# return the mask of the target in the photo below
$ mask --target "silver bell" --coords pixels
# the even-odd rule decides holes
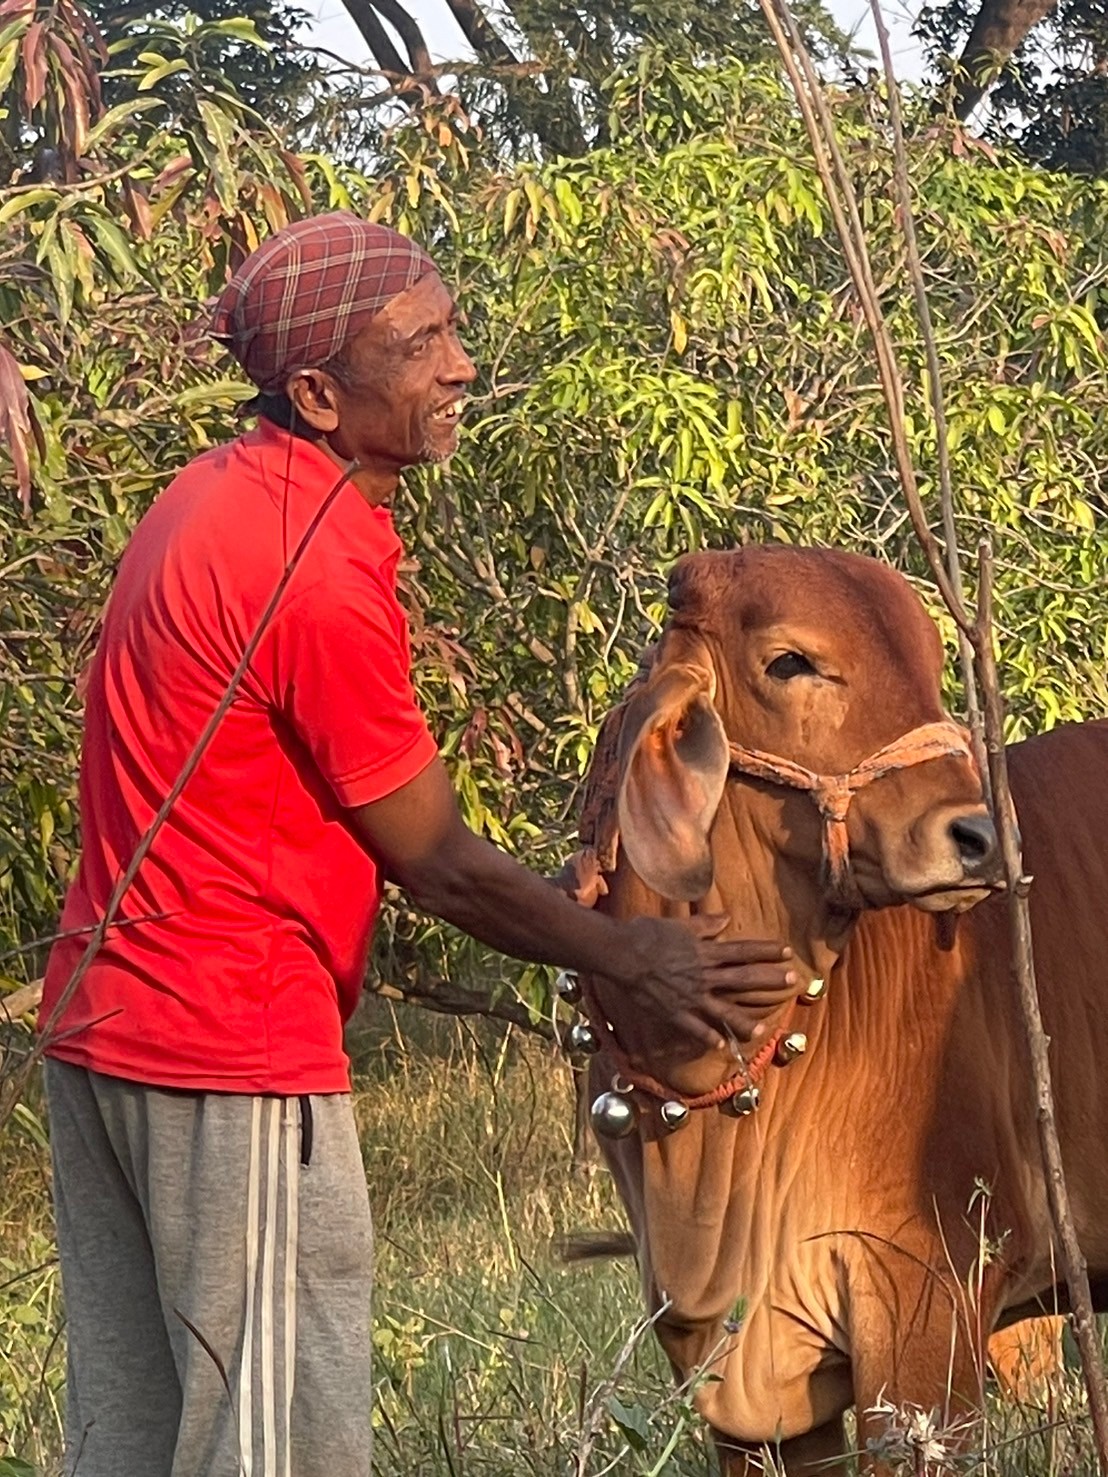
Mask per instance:
[[[760,1091],[756,1085],[751,1085],[742,1089],[720,1105],[721,1109],[732,1116],[739,1117],[749,1116],[758,1108],[760,1100]]]
[[[810,1005],[815,1003],[821,999],[825,992],[827,982],[820,978],[814,978],[808,985],[798,998],[801,1004]]]
[[[570,1055],[590,1055],[596,1053],[599,1049],[599,1043],[595,1032],[589,1024],[579,1020],[573,1024],[562,1038],[563,1049]]]
[[[659,1111],[661,1119],[667,1128],[673,1131],[685,1125],[690,1115],[690,1109],[683,1103],[676,1100],[669,1100],[662,1103]]]
[[[803,1054],[807,1048],[807,1038],[805,1034],[800,1032],[792,1032],[785,1036],[778,1044],[775,1055],[779,1065],[787,1065]]]
[[[635,1130],[636,1122],[636,1113],[632,1102],[626,1097],[614,1092],[605,1092],[597,1097],[591,1105],[590,1118],[593,1129],[598,1135],[612,1139],[624,1138]]]
[[[580,1002],[582,993],[579,981],[576,975],[566,971],[560,971],[556,978],[554,988],[557,997],[569,1005],[576,1005]]]

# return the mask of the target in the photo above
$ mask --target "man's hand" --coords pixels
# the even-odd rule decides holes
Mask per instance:
[[[618,924],[625,947],[616,957],[619,969],[606,968],[603,975],[634,995],[635,1005],[711,1050],[732,1041],[746,1045],[765,1033],[765,1020],[797,994],[798,977],[789,964],[791,950],[775,942],[743,939],[722,941],[717,938],[729,921],[726,915],[697,915],[687,922],[641,918]]]
[[[643,918],[619,922],[577,902],[469,830],[460,817],[446,770],[438,759],[407,785],[381,800],[348,812],[348,821],[387,876],[405,888],[422,907],[504,953],[532,962],[553,964],[611,982],[633,998],[637,1007],[706,1048],[757,1039],[762,1021],[796,992],[797,980],[788,966],[789,952],[777,943],[718,939],[727,918],[700,916],[686,922]],[[597,870],[596,877],[575,879],[574,890],[586,894],[605,885]]]
[[[607,895],[608,888],[595,851],[591,849],[578,849],[563,865],[556,874],[547,880],[579,905],[588,908],[594,907],[601,896]]]

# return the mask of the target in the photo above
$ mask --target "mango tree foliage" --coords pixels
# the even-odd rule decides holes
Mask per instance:
[[[552,868],[573,842],[575,792],[598,720],[619,694],[662,615],[666,567],[682,551],[755,539],[843,543],[897,563],[926,586],[896,489],[872,355],[798,120],[774,69],[733,62],[707,72],[647,51],[605,85],[607,143],[581,156],[504,166],[448,99],[391,128],[371,180],[322,156],[295,158],[204,66],[204,38],[167,28],[155,59],[118,53],[142,104],[173,81],[173,137],[159,133],[155,107],[118,114],[90,148],[100,183],[0,191],[8,233],[1,289],[8,352],[22,368],[34,432],[5,431],[26,456],[33,492],[26,518],[14,488],[4,507],[0,557],[11,594],[0,616],[4,703],[2,896],[11,943],[48,932],[75,843],[73,805],[79,706],[75,683],[125,533],[177,465],[233,428],[238,382],[196,328],[200,306],[241,250],[305,203],[362,210],[427,240],[467,312],[469,345],[482,370],[463,448],[447,470],[408,478],[396,511],[414,558],[403,579],[413,621],[417,681],[472,823],[537,866]],[[962,535],[969,550],[986,530],[999,544],[1003,651],[1015,735],[1104,710],[1108,650],[1104,462],[1108,377],[1103,341],[1106,197],[1100,184],[1033,172],[949,128],[920,134],[911,150],[919,223],[944,369]],[[874,258],[910,383],[913,444],[932,504],[935,449],[891,194],[886,146],[859,94],[836,98],[836,114],[863,198]],[[417,993],[438,977],[543,1001],[543,976],[490,960],[398,903],[383,929],[378,964],[385,980]],[[92,220],[100,211],[127,253],[107,251]]]

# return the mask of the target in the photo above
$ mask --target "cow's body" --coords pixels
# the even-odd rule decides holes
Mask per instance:
[[[823,1000],[796,1008],[791,1022],[809,1037],[806,1055],[765,1075],[759,1112],[739,1120],[713,1109],[693,1112],[686,1127],[670,1135],[649,1112],[631,1138],[602,1144],[635,1228],[649,1303],[669,1299],[657,1333],[682,1379],[701,1369],[718,1377],[700,1384],[696,1403],[718,1433],[734,1472],[746,1470],[742,1444],[780,1443],[790,1471],[842,1451],[841,1415],[854,1402],[864,1412],[881,1396],[930,1408],[980,1403],[987,1336],[1000,1323],[1054,1306],[1055,1271],[1027,1057],[1011,973],[1006,901],[996,896],[960,916],[957,927],[905,905],[864,912],[848,925],[786,885],[773,855],[773,824],[758,825],[747,784],[729,782],[710,834],[716,883],[704,906],[725,909],[748,936],[783,937],[828,983]],[[1010,763],[1029,872],[1040,985],[1076,1227],[1100,1298],[1108,1297],[1108,1071],[1108,722],[1065,728],[1012,749]],[[618,915],[686,912],[689,905],[664,901],[640,880],[623,855],[604,905]],[[644,1060],[666,1061],[667,1043],[642,1038],[630,1013],[622,1028]],[[696,1069],[670,1064],[669,1081],[697,1088]],[[778,818],[795,831],[796,801],[777,797]],[[596,1087],[607,1087],[612,1065],[601,1056],[593,1067]],[[757,786],[763,822],[774,799]]]

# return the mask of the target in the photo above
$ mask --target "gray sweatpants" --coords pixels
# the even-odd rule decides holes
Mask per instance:
[[[67,1473],[82,1477],[369,1477],[371,1458],[370,1298],[372,1282],[372,1238],[368,1199],[350,1100],[345,1094],[301,1099],[179,1092],[146,1087],[51,1060],[45,1063],[57,1227],[68,1333]]]

